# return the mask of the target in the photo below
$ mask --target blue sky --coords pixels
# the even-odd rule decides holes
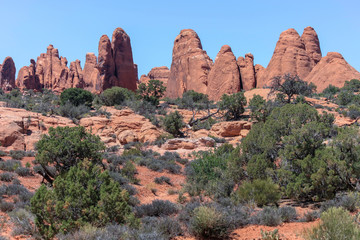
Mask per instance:
[[[133,51],[134,61],[139,67],[139,75],[148,73],[152,67],[164,65],[170,67],[174,39],[179,33],[181,29],[192,28],[197,32],[202,42],[203,47],[213,60],[223,44],[230,45],[236,57],[243,56],[249,52],[253,53],[255,62],[266,67],[270,60],[280,33],[289,28],[295,28],[301,35],[305,27],[310,26],[314,27],[318,34],[323,55],[330,51],[340,52],[353,67],[360,71],[360,23],[359,19],[360,1],[332,0],[274,1],[217,1],[213,0],[201,1],[192,0],[172,1],[106,1],[71,1],[29,0],[11,1],[0,0],[0,19],[1,27],[0,50],[0,63],[7,56],[13,57],[18,71],[23,65],[28,65],[31,58],[36,59],[41,53],[46,52],[46,48],[50,43],[59,49],[60,55],[66,57],[69,62],[79,58],[83,66],[85,62],[85,56],[88,51],[97,53],[98,41],[102,35],[107,34],[110,38],[115,27],[121,27],[130,35]]]

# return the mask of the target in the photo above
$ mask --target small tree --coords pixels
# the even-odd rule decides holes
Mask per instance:
[[[41,235],[46,239],[51,239],[58,233],[68,233],[78,229],[88,224],[91,224],[99,227],[104,226],[110,222],[114,222],[122,224],[129,221],[129,219],[134,219],[129,202],[129,196],[126,190],[121,189],[119,184],[112,179],[107,171],[101,172],[101,169],[88,161],[84,161],[76,166],[70,168],[68,172],[56,178],[53,185],[53,189],[48,189],[44,184],[39,188],[31,200],[31,211],[36,217],[35,223]]]
[[[102,153],[105,149],[105,145],[101,142],[99,137],[94,135],[87,131],[86,131],[84,127],[78,126],[80,127],[64,127],[50,128],[48,134],[50,135],[43,135],[36,146],[38,153],[35,159],[44,169],[45,173],[44,178],[51,183],[52,183],[57,174],[66,172],[73,166],[75,166],[86,158],[97,164],[102,164]],[[47,170],[50,165],[55,167],[57,171],[55,175],[50,171]]]
[[[138,87],[137,93],[143,98],[143,100],[150,102],[154,105],[158,105],[159,103],[159,99],[163,97],[165,93],[167,87],[163,86],[163,82],[158,80],[150,80],[147,84],[141,83]]]
[[[101,93],[100,98],[103,103],[107,106],[121,105],[125,100],[130,100],[134,99],[134,92],[125,88],[117,87],[113,87],[108,89],[107,89]]]
[[[69,102],[75,106],[84,105],[88,106],[86,107],[90,107],[92,106],[93,96],[89,91],[79,88],[68,88],[62,92],[60,96],[61,104],[64,105],[68,102]]]
[[[284,76],[277,76],[272,79],[270,95],[271,94],[278,92],[280,94],[278,98],[280,100],[286,101],[284,102],[289,103],[293,100],[295,95],[301,95],[308,96],[312,94],[316,89],[315,85],[311,83],[309,84],[306,82],[302,80],[297,76],[293,76],[289,74],[285,74]]]
[[[183,134],[181,131],[181,130],[184,126],[183,120],[183,116],[177,111],[167,114],[163,120],[163,125],[166,131],[170,133],[175,136],[182,136]]]
[[[247,103],[246,99],[243,92],[238,92],[230,95],[224,94],[218,104],[220,110],[224,110],[225,112],[224,117],[228,120],[239,120],[242,114],[244,113],[245,109],[244,107]]]

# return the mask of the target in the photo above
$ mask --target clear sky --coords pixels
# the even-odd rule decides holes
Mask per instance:
[[[295,28],[301,35],[305,27],[310,26],[314,27],[318,34],[323,55],[331,51],[340,52],[349,63],[359,71],[360,67],[360,23],[359,16],[360,0],[323,0],[281,1],[274,0],[260,1],[192,0],[142,1],[138,0],[126,1],[111,1],[107,0],[97,1],[64,0],[60,1],[44,0],[0,0],[0,63],[7,56],[13,57],[18,71],[23,65],[28,65],[31,58],[35,59],[42,53],[46,52],[46,48],[50,43],[59,49],[60,55],[66,57],[69,62],[79,59],[83,66],[85,62],[85,56],[87,52],[97,53],[98,41],[103,34],[107,34],[110,38],[115,27],[121,27],[130,35],[133,52],[134,62],[138,65],[139,75],[148,73],[152,67],[165,65],[170,68],[174,38],[179,34],[181,29],[190,28],[197,32],[202,42],[203,49],[207,51],[210,57],[214,60],[222,45],[230,45],[236,57],[243,56],[249,52],[253,53],[255,62],[266,67],[270,60],[280,33],[289,28]]]

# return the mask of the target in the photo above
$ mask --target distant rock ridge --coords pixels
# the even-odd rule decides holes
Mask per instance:
[[[139,82],[142,83],[147,83],[151,80],[157,80],[162,81],[164,86],[167,86],[168,78],[169,80],[170,71],[167,66],[162,66],[160,67],[156,67],[152,68],[148,74],[146,76],[145,74],[141,76]]]
[[[94,53],[87,53],[84,68],[82,70],[79,59],[70,63],[70,69],[67,65],[67,59],[59,56],[59,51],[51,45],[48,46],[46,53],[42,53],[36,60],[30,59],[30,66],[21,67],[16,80],[16,86],[21,89],[32,89],[40,91],[44,88],[50,89],[56,92],[60,92],[67,88],[83,88],[94,93],[99,93],[108,88],[115,86],[123,87],[135,91],[137,80],[137,66],[133,63],[133,59],[130,38],[122,28],[118,28],[113,31],[112,43],[105,34],[100,39],[98,49],[98,59]]]

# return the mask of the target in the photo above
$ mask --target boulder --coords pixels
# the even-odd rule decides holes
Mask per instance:
[[[29,89],[40,90],[41,88],[40,82],[38,77],[36,74],[36,64],[35,60],[31,59],[30,61],[30,65],[29,66],[25,66],[20,69],[16,80],[16,85],[20,90]]]
[[[304,80],[310,83],[314,83],[317,87],[317,91],[321,92],[327,87],[331,84],[334,86],[341,88],[344,85],[345,81],[348,81],[352,79],[360,79],[360,73],[349,64],[347,62],[340,53],[334,52],[329,52],[326,56],[321,59],[311,72]]]
[[[215,62],[209,73],[208,78],[207,94],[210,100],[216,100],[214,101],[220,100],[221,96],[226,93],[227,94],[231,94],[240,91],[240,74],[236,59],[229,45],[223,45],[216,57]]]
[[[214,147],[216,144],[215,140],[209,137],[203,137],[198,139],[194,139],[176,138],[167,140],[162,146],[163,149],[168,150],[176,150],[181,149],[192,150],[199,147]]]
[[[227,122],[220,122],[213,125],[210,131],[210,135],[213,135],[219,137],[235,137],[244,135],[245,136],[247,132],[241,132],[244,130],[250,130],[252,125],[250,122],[244,121],[229,121]]]
[[[0,88],[4,90],[5,91],[9,91],[15,88],[15,77],[16,71],[15,64],[12,58],[10,57],[6,57],[1,66],[0,64]]]
[[[131,130],[124,130],[126,131],[122,131],[117,137],[119,141],[122,145],[133,142],[137,142],[138,140],[138,139],[135,133]]]
[[[245,58],[241,57],[237,58],[237,63],[239,67],[241,77],[242,89],[246,91],[256,87],[256,80],[254,64],[254,58],[252,54],[248,52],[245,56]]]
[[[207,93],[208,75],[212,65],[212,61],[207,54],[202,48],[201,42],[196,32],[190,29],[181,30],[180,34],[175,38],[172,56],[172,62],[170,70],[170,74],[167,86],[166,97],[175,98],[182,96],[183,93],[189,90],[193,90],[202,93]]]

